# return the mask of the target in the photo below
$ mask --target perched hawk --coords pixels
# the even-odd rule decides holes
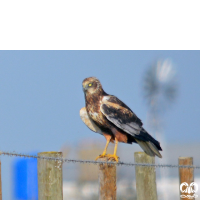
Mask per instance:
[[[109,159],[112,159],[118,162],[119,157],[116,155],[118,142],[121,142],[130,144],[134,143],[138,143],[145,153],[151,156],[155,156],[162,157],[159,151],[162,151],[161,147],[159,142],[152,137],[142,126],[143,125],[141,121],[130,108],[121,101],[116,97],[108,94],[104,91],[100,82],[97,78],[93,77],[84,79],[82,84],[85,98],[86,107],[83,107],[80,111],[80,116],[83,122],[93,131],[101,134],[105,137],[107,141],[106,146],[102,154],[95,159],[106,157]],[[114,154],[112,155],[106,153],[109,142],[115,142]]]

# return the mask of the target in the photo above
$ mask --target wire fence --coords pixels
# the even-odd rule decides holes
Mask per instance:
[[[170,168],[187,168],[200,169],[200,166],[192,165],[182,165],[164,164],[158,164],[140,163],[134,163],[118,162],[118,163],[110,161],[94,161],[90,160],[72,159],[63,158],[47,157],[39,156],[26,154],[13,152],[4,151],[0,151],[0,155],[6,156],[10,156],[26,158],[42,159],[49,160],[61,161],[63,163],[69,163],[92,164],[104,164],[122,166],[141,166],[146,167],[146,166],[150,167],[165,168],[165,167]]]

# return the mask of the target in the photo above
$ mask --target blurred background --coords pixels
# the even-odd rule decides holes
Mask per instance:
[[[45,151],[62,151],[66,158],[94,160],[104,149],[106,141],[104,137],[89,130],[81,120],[79,116],[79,111],[85,104],[82,88],[82,82],[85,77],[95,76],[100,80],[105,91],[116,96],[129,106],[143,122],[146,130],[161,142],[163,159],[156,159],[156,163],[169,164],[178,164],[178,156],[193,156],[195,165],[200,165],[200,122],[200,108],[199,104],[200,98],[200,51],[0,51],[0,137],[0,151],[12,151],[30,154]],[[37,181],[36,176],[37,162],[31,160],[11,157],[1,156],[2,170],[2,184],[3,200],[37,199]],[[98,199],[98,166],[85,164],[65,163],[63,167],[63,190],[64,196],[74,200],[83,199]],[[157,168],[157,183],[159,199],[179,198],[178,168]],[[133,199],[135,194],[135,168],[122,166],[117,168],[118,199]],[[130,145],[119,143],[118,154],[123,162],[134,162],[134,151],[142,151],[137,144]],[[200,183],[200,171],[195,169],[195,182]],[[114,145],[110,144],[108,152],[112,154]],[[30,184],[32,189],[30,192]]]

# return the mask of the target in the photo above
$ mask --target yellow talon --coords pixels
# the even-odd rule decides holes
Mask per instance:
[[[97,157],[96,157],[95,161],[99,159],[99,158],[103,158],[108,156],[104,153],[102,154]]]
[[[116,155],[117,151],[118,141],[119,140],[115,139],[115,143],[114,154],[113,155],[109,155],[107,156],[109,160],[113,160],[117,162],[119,161],[119,157]]]
[[[99,159],[99,158],[103,158],[107,157],[109,161],[110,160],[114,161],[119,162],[119,158],[116,154],[117,151],[118,141],[119,140],[115,139],[115,143],[114,154],[113,155],[109,154],[106,154],[107,148],[110,141],[110,140],[107,141],[106,146],[102,154],[98,156],[95,160],[95,161]]]
[[[107,140],[107,142],[104,150],[102,154],[97,157],[96,157],[95,161],[99,159],[100,158],[102,158],[107,157],[106,153],[108,145],[110,141],[111,140]]]
[[[117,155],[113,154],[114,155],[107,155],[108,159],[111,160],[118,162],[119,162],[119,157]]]

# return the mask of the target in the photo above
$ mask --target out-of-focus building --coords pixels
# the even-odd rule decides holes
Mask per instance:
[[[103,147],[98,143],[93,141],[82,141],[78,149],[78,158],[82,160],[93,160],[99,155],[102,150]],[[90,164],[86,165],[84,164],[80,164],[79,167],[79,175],[78,179],[80,182],[87,181],[96,181],[98,177],[98,166],[96,165]]]

